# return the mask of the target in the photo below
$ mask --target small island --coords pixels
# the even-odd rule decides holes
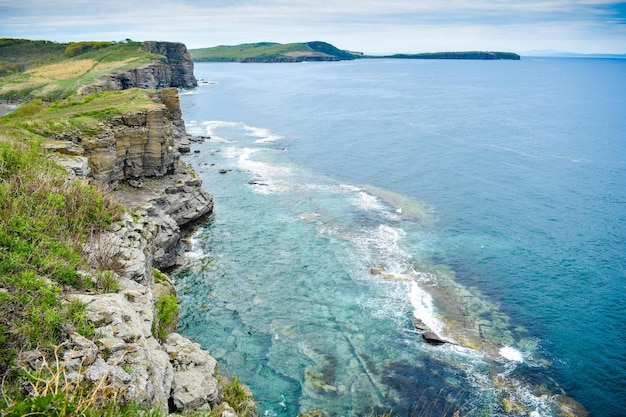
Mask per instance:
[[[481,51],[466,51],[464,52],[439,52],[429,53],[407,54],[396,54],[384,57],[384,58],[407,59],[452,59],[475,60],[520,60],[520,55],[515,53],[507,52]]]

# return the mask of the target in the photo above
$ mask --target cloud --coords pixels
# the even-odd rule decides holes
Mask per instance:
[[[166,39],[182,41],[193,47],[260,41],[292,42],[317,39],[337,43],[341,47],[352,49],[360,48],[368,53],[411,52],[446,49],[491,49],[520,50],[552,47],[587,52],[626,52],[626,3],[606,0],[453,0],[441,1],[371,0],[353,1],[319,0],[315,2],[308,0],[177,0],[140,0],[132,2],[117,0],[88,1],[76,0],[60,0],[53,2],[38,0],[0,0],[0,15],[3,21],[0,36],[13,36],[63,41],[91,39]]]

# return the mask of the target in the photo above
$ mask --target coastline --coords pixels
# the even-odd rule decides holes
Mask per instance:
[[[107,98],[124,97],[135,104],[126,110],[122,107],[99,122],[96,129],[82,131],[76,127],[44,136],[42,147],[59,166],[66,170],[66,183],[97,183],[110,192],[111,198],[126,207],[124,213],[106,231],[91,236],[81,247],[89,268],[79,273],[104,291],[78,291],[65,289],[63,302],[77,301],[91,326],[91,337],[85,337],[71,325],[63,325],[60,345],[55,347],[52,366],[66,378],[62,385],[69,386],[77,379],[93,385],[92,397],[101,402],[114,401],[117,407],[135,403],[164,414],[212,411],[212,415],[228,417],[253,415],[256,406],[249,388],[235,379],[230,381],[218,374],[218,363],[199,345],[177,333],[178,303],[173,283],[163,271],[175,267],[186,249],[184,238],[213,212],[213,199],[203,187],[195,171],[180,161],[180,150],[188,149],[188,140],[181,114],[178,88],[190,88],[197,85],[191,61],[183,43],[148,42],[141,45],[147,51],[161,56],[158,62],[112,76],[81,87],[72,109],[74,118],[93,111],[101,99],[108,113]],[[44,372],[51,369],[47,357],[38,349],[21,351],[16,358],[16,367]],[[9,111],[18,107],[10,103],[2,103],[1,109]],[[3,407],[20,407],[10,398]]]

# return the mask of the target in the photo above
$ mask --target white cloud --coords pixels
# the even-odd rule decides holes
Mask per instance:
[[[411,52],[456,49],[495,49],[521,51],[528,49],[556,48],[584,52],[626,52],[625,16],[621,16],[618,3],[606,0],[453,0],[439,1],[365,0],[359,1],[311,0],[215,0],[211,1],[189,0],[142,0],[131,2],[119,0],[81,1],[60,0],[54,3],[41,0],[0,0],[0,13],[3,23],[1,36],[14,36],[62,41],[92,39],[165,39],[183,41],[190,47],[197,47],[260,41],[284,42],[314,40],[324,40],[346,49],[360,49],[367,53]]]

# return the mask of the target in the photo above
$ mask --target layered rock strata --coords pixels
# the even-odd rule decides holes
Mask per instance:
[[[92,176],[97,180],[108,185],[124,180],[138,179],[144,177],[162,177],[175,171],[179,157],[175,142],[176,138],[184,135],[184,125],[181,118],[177,92],[174,88],[155,91],[150,97],[160,106],[131,113],[126,113],[115,117],[109,125],[103,127],[102,132],[93,138],[80,140],[80,145],[84,151],[84,156],[88,158]]]

